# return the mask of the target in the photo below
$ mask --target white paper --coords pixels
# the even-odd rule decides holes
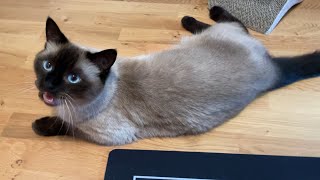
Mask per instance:
[[[271,33],[283,17],[288,11],[291,8],[295,5],[303,1],[304,0],[287,0],[287,1],[279,13],[271,26],[265,34],[267,34]]]

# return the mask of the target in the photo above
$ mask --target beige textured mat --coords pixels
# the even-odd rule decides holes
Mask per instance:
[[[243,22],[247,27],[251,29],[259,32],[268,34],[272,32],[272,31],[276,26],[282,18],[288,11],[291,8],[295,5],[303,1],[304,0],[209,0],[209,8],[216,5],[224,8],[232,14]]]

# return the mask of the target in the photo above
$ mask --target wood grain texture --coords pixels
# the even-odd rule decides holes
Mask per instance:
[[[192,15],[208,23],[213,23],[208,17],[206,0],[56,0],[1,0],[0,7],[0,179],[103,179],[108,154],[113,148],[172,150],[239,153],[289,155],[320,156],[320,78],[306,80],[267,94],[259,98],[247,107],[240,115],[221,126],[203,135],[174,138],[156,138],[143,140],[129,145],[114,147],[104,147],[68,137],[54,137],[50,138],[40,137],[32,133],[31,122],[41,116],[50,114],[51,110],[38,100],[37,91],[34,86],[33,59],[35,55],[44,45],[44,27],[46,18],[49,14],[54,18],[68,37],[79,43],[93,46],[99,48],[117,48],[121,56],[129,56],[158,51],[168,48],[178,41],[184,35],[190,35],[181,28],[179,21],[185,15]],[[252,33],[265,44],[273,55],[294,55],[310,52],[320,48],[320,1],[310,0],[305,0],[302,4],[293,9],[281,22],[271,35],[267,36],[253,32]]]

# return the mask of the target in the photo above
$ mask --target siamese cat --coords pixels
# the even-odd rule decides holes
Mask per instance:
[[[35,83],[39,91],[39,96],[45,104],[55,108],[56,116],[50,117],[44,117],[33,122],[32,127],[35,133],[44,136],[70,135],[103,145],[119,145],[133,142],[139,139],[155,137],[174,137],[184,135],[192,135],[206,132],[235,116],[258,96],[269,91],[285,86],[300,80],[320,75],[320,52],[289,58],[285,57],[277,58],[271,57],[263,45],[249,34],[244,25],[236,18],[222,8],[217,6],[210,9],[210,18],[217,22],[213,27],[186,15],[181,21],[184,28],[195,35],[185,37],[176,46],[161,52],[130,58],[118,58],[116,49],[108,49],[99,51],[77,45],[71,42],[60,30],[56,23],[49,16],[46,22],[46,39],[45,48],[37,54],[34,63],[34,67],[37,79]]]

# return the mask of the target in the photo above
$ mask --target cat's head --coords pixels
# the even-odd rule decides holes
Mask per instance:
[[[67,37],[62,33],[56,23],[48,16],[46,23],[46,41],[44,49],[42,50],[36,55],[34,63],[34,68],[37,78],[35,83],[39,91],[39,96],[47,105],[54,106],[59,106],[68,100],[78,104],[84,104],[89,102],[99,95],[103,88],[111,67],[115,62],[117,55],[117,51],[114,49],[109,49],[94,53],[79,47],[69,41]]]

